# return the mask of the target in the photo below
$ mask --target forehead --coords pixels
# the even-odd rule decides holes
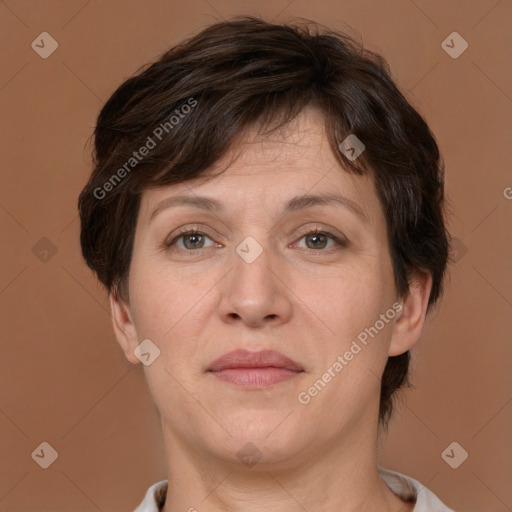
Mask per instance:
[[[141,204],[140,220],[148,223],[158,203],[170,197],[196,194],[214,197],[227,206],[238,204],[272,208],[272,204],[280,205],[296,195],[332,194],[339,193],[358,205],[369,219],[383,214],[375,192],[372,178],[369,174],[358,176],[344,169],[334,155],[326,135],[323,116],[315,108],[307,108],[292,121],[269,134],[261,133],[260,127],[252,127],[240,134],[232,148],[210,169],[199,178],[181,183],[144,191]]]

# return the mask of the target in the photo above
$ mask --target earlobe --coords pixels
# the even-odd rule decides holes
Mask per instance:
[[[114,290],[109,296],[114,331],[116,338],[124,353],[127,360],[133,364],[140,364],[140,360],[134,356],[134,351],[138,344],[138,339],[134,323],[132,317],[129,304],[120,299],[117,293]]]
[[[424,327],[429,297],[432,286],[432,275],[428,272],[423,273],[416,273],[413,277],[407,296],[403,300],[402,309],[393,327],[391,342],[389,347],[388,356],[397,356],[411,349],[419,339]]]

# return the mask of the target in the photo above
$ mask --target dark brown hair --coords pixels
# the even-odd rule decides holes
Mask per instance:
[[[431,272],[433,283],[428,306],[429,310],[441,295],[449,248],[444,221],[444,168],[435,139],[423,118],[406,100],[391,79],[388,64],[381,56],[364,48],[345,33],[324,28],[314,23],[273,24],[256,17],[243,16],[211,25],[195,36],[177,45],[123,83],[112,95],[100,112],[94,134],[94,170],[79,198],[82,252],[86,262],[109,291],[129,303],[128,277],[135,230],[141,195],[145,189],[184,182],[206,174],[222,156],[235,145],[237,138],[246,128],[255,126],[270,132],[291,121],[307,106],[314,106],[323,115],[330,146],[344,169],[359,175],[370,172],[386,216],[389,246],[397,292],[403,298],[408,292],[411,277],[418,272]],[[409,351],[389,358],[382,376],[379,422],[386,427],[391,416],[395,391],[408,384]],[[348,158],[338,146],[351,133],[366,145],[363,153],[355,160]]]

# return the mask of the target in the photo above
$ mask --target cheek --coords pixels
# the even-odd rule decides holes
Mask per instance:
[[[162,361],[167,369],[182,379],[187,379],[186,374],[201,370],[197,351],[199,340],[204,339],[204,330],[208,331],[208,323],[213,319],[212,304],[213,293],[208,293],[218,280],[204,275],[193,277],[181,275],[174,270],[149,265],[144,268],[135,268],[130,280],[134,287],[132,311],[137,333],[140,339],[149,338],[158,346],[161,352]],[[195,366],[185,368],[185,361]]]
[[[387,358],[387,353],[392,325],[392,315],[386,317],[387,322],[380,321],[381,315],[389,311],[392,305],[392,290],[387,283],[387,277],[381,274],[381,268],[375,264],[373,269],[365,265],[332,277],[322,283],[322,287],[314,287],[315,291],[305,288],[301,291],[308,299],[307,304],[322,321],[317,323],[326,328],[327,336],[321,335],[316,340],[318,358],[311,376],[307,381],[307,386],[312,386],[310,395],[307,389],[303,389],[315,404],[309,411],[316,411],[321,414],[324,406],[339,411],[347,411],[359,408],[363,402],[378,393],[381,374]]]
[[[301,395],[297,397],[300,407],[304,407],[304,413],[312,417],[321,417],[327,410],[331,411],[331,429],[334,433],[337,425],[352,416],[362,414],[363,409],[370,403],[377,403],[379,397],[381,376],[387,359],[387,348],[389,341],[391,321],[380,329],[379,314],[371,315],[365,303],[364,315],[357,311],[351,316],[347,308],[347,314],[339,315],[335,323],[336,333],[330,340],[320,339],[320,360],[300,391]]]
[[[142,258],[134,259],[130,273],[130,288],[135,321],[138,329],[159,338],[165,337],[166,333],[172,333],[179,320],[194,310],[204,294],[204,287],[207,277],[199,278],[185,277],[174,269],[167,268],[167,266],[149,262],[144,264]]]
[[[306,277],[294,291],[318,317],[331,334],[341,340],[356,336],[360,330],[373,324],[388,307],[386,297],[390,295],[386,281],[378,270],[365,266],[342,269],[344,271],[314,281]]]

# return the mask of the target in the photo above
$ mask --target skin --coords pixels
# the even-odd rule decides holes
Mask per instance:
[[[228,170],[216,176],[145,191],[141,200],[129,277],[129,304],[110,294],[115,334],[128,361],[140,364],[133,351],[147,337],[160,349],[160,356],[143,370],[161,418],[168,473],[169,489],[164,511],[285,511],[404,512],[414,509],[389,490],[377,473],[378,408],[381,376],[388,357],[412,348],[422,333],[432,281],[428,273],[417,275],[406,298],[399,298],[395,290],[384,215],[371,178],[351,175],[339,165],[328,144],[321,115],[309,107],[294,121],[268,137],[249,130],[237,146],[237,158],[226,155],[217,167],[230,163]],[[305,371],[292,379],[260,390],[244,390],[205,372],[214,359],[236,348],[277,350],[301,364]],[[298,401],[299,392],[306,391],[345,353],[361,331],[371,326],[397,301],[404,307],[307,405]],[[357,203],[367,220],[336,203],[316,206],[282,215],[283,204],[292,196],[336,192]],[[220,199],[226,210],[213,213],[187,205],[163,209],[150,221],[151,213],[162,199],[183,194]],[[250,235],[263,249],[259,257],[250,264],[240,257],[235,248]],[[250,468],[236,454],[250,441],[262,457]],[[181,228],[198,228],[204,238],[182,237],[165,250],[162,244],[178,235]],[[304,234],[315,228],[347,239],[348,246],[337,245],[333,240]]]

